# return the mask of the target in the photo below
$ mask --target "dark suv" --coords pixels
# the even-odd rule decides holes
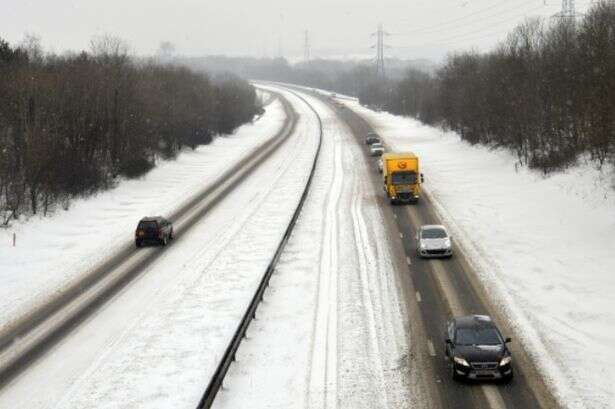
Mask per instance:
[[[365,139],[365,143],[368,145],[371,145],[377,143],[381,143],[381,140],[378,134],[372,132],[367,135]]]
[[[487,379],[508,381],[513,378],[512,356],[506,344],[512,340],[508,338],[504,339],[498,329],[489,316],[479,315],[470,315],[454,318],[449,321],[447,328],[446,345],[445,353],[450,365],[453,379],[457,380],[461,378],[477,380]]]
[[[136,247],[140,247],[144,244],[151,243],[165,245],[171,240],[173,239],[173,227],[172,223],[163,217],[158,216],[156,217],[146,217],[140,220],[135,233],[135,243]]]

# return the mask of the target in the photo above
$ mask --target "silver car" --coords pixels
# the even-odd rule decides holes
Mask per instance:
[[[452,240],[445,227],[441,225],[425,225],[420,227],[416,237],[417,247],[417,254],[421,257],[450,257],[453,255]]]
[[[373,156],[381,156],[384,152],[384,148],[382,144],[378,143],[375,143],[370,146],[370,155]]]

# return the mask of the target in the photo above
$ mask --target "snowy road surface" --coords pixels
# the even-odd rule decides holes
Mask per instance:
[[[295,101],[300,118],[295,133],[260,167],[191,229],[170,247],[129,286],[5,388],[0,395],[0,407],[55,408],[145,407],[150,408],[195,407],[201,394],[259,281],[295,207],[307,178],[317,144],[318,128],[316,118],[307,107]]]
[[[368,166],[353,136],[331,109],[315,98],[306,96],[320,114],[324,125],[324,140],[314,183],[294,232],[283,254],[263,304],[259,308],[257,318],[248,330],[249,338],[240,346],[237,363],[232,365],[225,381],[225,389],[219,392],[214,408],[394,408],[411,407],[418,397],[412,384],[417,378],[409,371],[405,327],[407,316],[398,298],[400,289],[395,278],[383,216],[368,177]]]
[[[59,211],[52,217],[41,218],[35,217],[25,222],[18,222],[10,229],[0,230],[0,327],[4,327],[47,299],[117,252],[127,242],[131,242],[136,224],[141,217],[149,215],[167,215],[204,189],[211,181],[231,167],[243,157],[276,134],[284,123],[285,113],[279,101],[267,106],[265,115],[253,124],[244,125],[232,135],[215,138],[212,144],[199,147],[194,151],[182,151],[176,160],[160,162],[157,167],[140,179],[121,181],[116,188],[99,194],[94,197],[74,201],[68,211]],[[12,247],[12,232],[17,235],[17,247]]]

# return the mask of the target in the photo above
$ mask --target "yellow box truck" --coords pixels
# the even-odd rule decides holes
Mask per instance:
[[[383,154],[382,158],[383,164],[384,188],[391,204],[406,203],[416,203],[419,199],[421,191],[421,184],[424,180],[423,176],[420,172],[419,167],[419,159],[413,152],[399,153],[388,152]]]

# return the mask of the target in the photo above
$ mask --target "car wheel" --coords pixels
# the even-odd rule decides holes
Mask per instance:
[[[142,243],[141,242],[137,240],[136,242],[135,240],[135,246],[138,248],[142,247]]]
[[[172,240],[174,239],[174,233],[172,228],[169,236],[169,239]]]
[[[506,384],[507,384],[511,382],[513,378],[513,372],[511,371],[512,372],[508,375],[502,378],[501,383]]]
[[[165,235],[161,241],[162,246],[166,246],[168,242],[168,239]]]

